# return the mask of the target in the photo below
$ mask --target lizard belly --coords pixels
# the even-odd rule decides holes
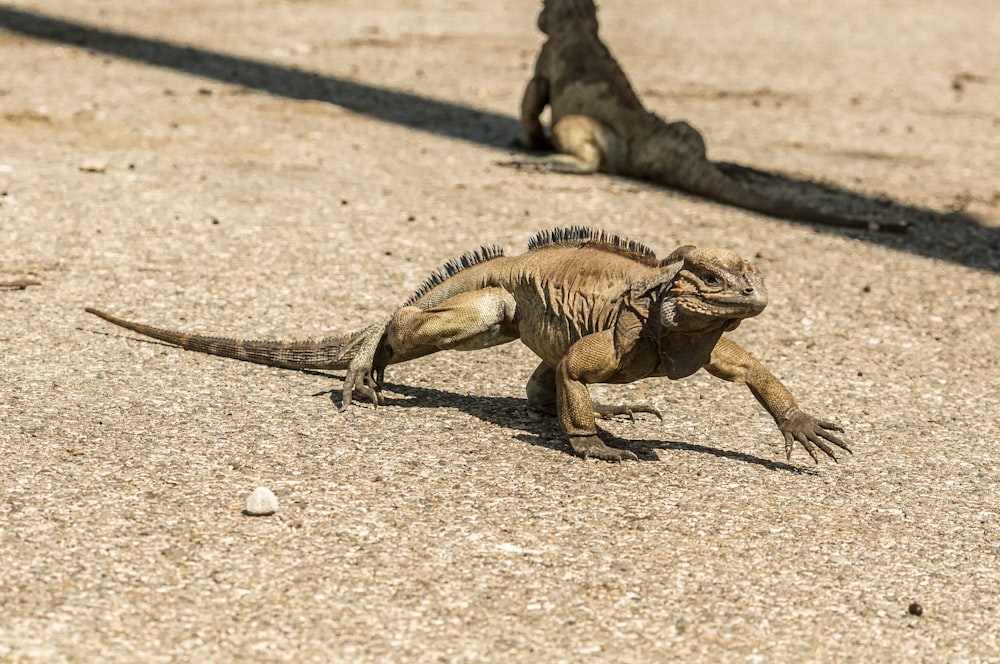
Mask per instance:
[[[580,338],[578,334],[573,334],[557,321],[540,322],[530,326],[521,326],[521,341],[545,362],[550,367],[556,367],[568,349],[576,339]]]
[[[500,325],[496,325],[489,330],[478,335],[469,341],[453,346],[450,350],[463,351],[470,351],[479,350],[511,342],[517,339],[517,336],[512,336]]]

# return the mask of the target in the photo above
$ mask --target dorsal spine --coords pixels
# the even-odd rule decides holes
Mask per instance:
[[[407,300],[403,306],[408,306],[412,305],[432,289],[459,272],[486,261],[505,255],[504,247],[494,244],[481,246],[477,249],[450,260],[432,272],[421,285]]]
[[[540,231],[529,240],[528,247],[529,252],[555,245],[582,246],[586,245],[606,248],[612,251],[631,255],[640,262],[647,264],[657,264],[657,259],[654,251],[641,242],[608,231],[581,226],[571,226]]]

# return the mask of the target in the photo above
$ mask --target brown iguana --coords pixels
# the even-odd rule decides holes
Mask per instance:
[[[349,369],[344,384],[344,408],[355,388],[379,404],[385,367],[443,350],[477,350],[519,339],[542,359],[526,385],[529,404],[540,411],[556,414],[574,452],[579,456],[613,460],[636,458],[630,451],[608,447],[599,438],[594,415],[629,414],[653,409],[593,405],[586,385],[593,383],[626,383],[649,377],[684,378],[703,368],[719,378],[744,383],[774,418],[784,437],[787,456],[797,440],[816,461],[816,448],[835,459],[832,446],[851,451],[833,432],[841,428],[801,412],[789,390],[745,350],[721,335],[763,311],[768,298],[758,269],[731,251],[681,247],[661,261],[643,244],[601,231],[572,227],[540,232],[530,241],[527,253],[509,257],[496,245],[483,246],[440,267],[388,318],[357,333],[303,342],[247,341],[174,332],[127,321],[92,308],[87,311],[120,326],[190,350],[291,369]]]
[[[541,150],[551,147],[539,117],[546,106],[551,107],[552,145],[559,154],[535,160],[506,162],[510,166],[528,166],[567,173],[590,174],[598,171],[643,179],[731,205],[778,217],[848,228],[875,229],[901,232],[908,228],[906,221],[877,221],[840,215],[768,195],[750,182],[769,175],[764,172],[734,164],[708,161],[705,143],[700,133],[684,121],[666,122],[643,107],[625,73],[599,37],[596,10],[593,0],[544,0],[537,27],[548,36],[538,56],[534,75],[527,85],[521,107],[522,133],[529,149]]]

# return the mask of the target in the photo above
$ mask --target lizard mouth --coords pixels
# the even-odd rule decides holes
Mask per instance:
[[[701,300],[684,307],[688,313],[700,318],[713,319],[724,321],[724,325],[730,329],[735,328],[741,320],[759,315],[764,309],[764,303],[750,299],[728,299],[726,300]]]
[[[746,312],[750,315],[756,315],[762,312],[766,308],[767,302],[767,297],[758,291],[756,291],[744,297],[729,297],[717,299],[709,299],[707,302],[710,307],[718,307],[723,310],[731,311]]]

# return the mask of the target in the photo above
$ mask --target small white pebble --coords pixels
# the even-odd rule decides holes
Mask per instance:
[[[278,502],[276,497],[272,491],[265,487],[260,486],[256,488],[250,496],[246,499],[245,508],[245,514],[253,516],[265,516],[273,514],[278,510]]]
[[[108,167],[108,161],[97,159],[89,159],[82,162],[79,166],[79,170],[83,172],[94,173],[105,173]]]

